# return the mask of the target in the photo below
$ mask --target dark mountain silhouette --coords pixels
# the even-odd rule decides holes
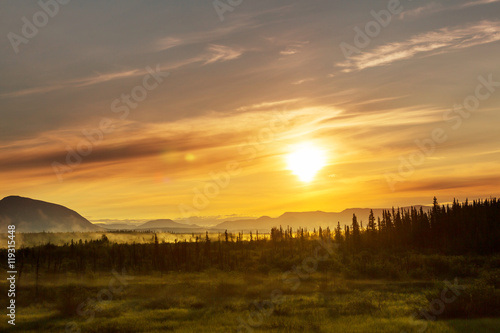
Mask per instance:
[[[124,223],[114,223],[110,224],[104,223],[93,223],[96,225],[104,228],[110,230],[131,230],[135,228],[137,228],[133,225]]]
[[[150,230],[157,229],[198,229],[202,227],[195,225],[185,224],[179,223],[169,219],[157,219],[159,220],[155,220],[149,221],[145,223],[134,228],[135,229],[152,229]]]
[[[366,227],[370,210],[369,208],[357,208],[347,209],[340,212],[324,212],[320,211],[306,212],[287,212],[276,218],[265,216],[254,219],[229,220],[210,227],[206,227],[193,224],[181,223],[168,219],[161,219],[149,221],[137,226],[125,223],[117,224],[93,224],[74,211],[60,205],[16,196],[10,196],[0,200],[0,226],[5,231],[8,224],[15,224],[18,232],[75,232],[117,230],[149,230],[182,233],[201,233],[207,230],[214,232],[227,231],[250,231],[269,232],[272,227],[279,227],[306,228],[311,231],[320,226],[324,228],[329,227],[333,231],[339,221],[342,227],[352,224],[352,215],[356,214],[358,221]],[[373,209],[375,217],[381,216],[383,209]],[[415,206],[418,210],[421,206]],[[424,206],[424,210],[430,208]]]
[[[256,219],[248,219],[229,221],[223,222],[213,227],[213,229],[225,230],[232,231],[247,231],[254,230],[252,231],[258,230],[262,232],[269,232],[273,226],[278,226],[279,228],[279,224],[276,224],[278,219],[276,218],[272,218],[267,216],[263,216]]]
[[[16,231],[23,232],[68,232],[91,231],[103,231],[104,229],[93,224],[76,212],[63,206],[46,202],[18,196],[10,196],[0,200],[0,224],[1,230],[7,230],[7,225],[13,224],[16,225]]]
[[[325,212],[321,211],[305,212],[287,212],[276,218],[265,216],[255,219],[248,219],[222,222],[214,227],[214,229],[222,229],[230,231],[247,231],[258,230],[264,232],[268,232],[273,227],[277,227],[281,226],[284,228],[288,226],[294,229],[300,227],[309,229],[310,231],[320,226],[323,228],[329,227],[333,231],[339,221],[343,229],[344,225],[351,225],[353,214],[356,214],[359,223],[363,222],[363,227],[366,227],[371,208],[351,208],[338,212]],[[375,217],[382,216],[383,209],[373,209]],[[412,206],[418,209],[421,206]]]

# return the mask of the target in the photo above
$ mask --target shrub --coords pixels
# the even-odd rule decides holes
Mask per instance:
[[[443,312],[437,315],[438,319],[451,318],[468,318],[481,317],[500,316],[500,291],[493,286],[488,284],[483,280],[477,280],[472,284],[468,285],[465,290],[461,291],[459,295],[454,300],[447,304],[444,304],[444,308]],[[437,289],[426,295],[427,300],[431,302],[437,299],[441,299],[444,287]]]
[[[74,285],[70,284],[60,289],[55,307],[58,311],[61,316],[67,317],[76,316],[77,314],[77,309],[82,306],[80,304],[84,303],[88,306],[92,306],[88,303],[88,299],[91,294],[89,290],[80,285]]]
[[[145,304],[142,306],[146,309],[150,309],[152,310],[159,309],[167,309],[179,307],[180,303],[178,300],[176,300],[166,297],[161,297],[159,298],[155,298],[149,301]]]

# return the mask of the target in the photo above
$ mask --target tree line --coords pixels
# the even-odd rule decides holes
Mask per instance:
[[[423,207],[418,208],[384,210],[381,217],[376,218],[371,210],[365,229],[354,214],[351,226],[344,226],[343,231],[339,222],[334,233],[334,238],[344,250],[358,251],[363,249],[374,250],[381,249],[404,250],[431,250],[435,252],[454,254],[467,254],[471,253],[484,254],[500,252],[500,201],[495,198],[461,203],[455,200],[452,205],[440,206],[435,196],[432,207],[428,210],[424,210]]]
[[[130,243],[120,244],[110,242],[105,234],[98,240],[72,241],[61,246],[49,244],[17,249],[19,280],[24,272],[35,275],[36,280],[41,273],[46,274],[73,273],[80,274],[106,272],[125,269],[137,273],[183,271],[200,271],[212,268],[223,270],[253,270],[288,269],[313,253],[317,245],[316,240],[321,239],[337,245],[344,256],[358,253],[390,251],[394,253],[407,251],[452,254],[488,254],[500,252],[500,201],[496,199],[480,200],[461,203],[454,201],[452,205],[440,206],[435,197],[433,206],[428,209],[418,208],[384,210],[381,217],[375,217],[372,210],[365,226],[353,214],[352,225],[342,227],[339,222],[334,230],[318,228],[311,231],[304,228],[274,227],[269,234],[250,233],[247,238],[241,233],[234,234],[226,231],[217,237],[208,234],[195,236],[190,241],[160,242],[156,234],[151,234],[151,241],[147,243]],[[6,249],[2,249],[2,254],[6,254]]]

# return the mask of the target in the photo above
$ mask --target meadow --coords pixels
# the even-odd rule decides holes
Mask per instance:
[[[500,256],[460,256],[412,253],[399,254],[362,252],[357,254],[346,253],[339,249],[316,252],[318,240],[307,240],[303,253],[281,260],[279,255],[263,260],[261,256],[271,254],[258,249],[265,248],[274,251],[270,241],[259,241],[250,252],[250,261],[233,269],[188,269],[146,272],[139,268],[115,266],[108,271],[101,269],[93,270],[90,265],[83,271],[76,270],[55,273],[44,264],[38,272],[27,262],[18,285],[16,327],[12,329],[4,319],[0,325],[0,331],[40,332],[337,332],[498,332],[500,325],[500,294],[497,289],[500,285]],[[7,293],[7,284],[2,281],[0,293]],[[250,245],[249,241],[243,241],[239,246]],[[108,243],[101,246],[110,247],[114,246]]]
[[[376,222],[372,213],[366,229],[359,224],[355,215],[351,226],[313,230],[275,227],[266,235],[236,233],[175,234],[146,232],[108,233],[22,234],[23,243],[16,250],[17,285],[16,290],[16,326],[11,328],[6,319],[0,323],[0,329],[26,332],[350,332],[500,332],[500,252],[498,246],[500,202],[496,200],[468,203],[440,208],[436,203],[430,213],[415,209],[384,211],[383,217]],[[0,283],[0,294],[7,294],[8,286],[6,279]],[[7,249],[0,249],[1,257],[7,257]],[[7,272],[6,261],[0,267]]]

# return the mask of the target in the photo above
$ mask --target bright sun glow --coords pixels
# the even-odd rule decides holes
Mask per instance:
[[[324,151],[309,143],[305,143],[297,146],[287,157],[288,169],[298,176],[301,181],[305,182],[309,182],[313,180],[318,171],[322,169],[326,164],[326,159]]]

